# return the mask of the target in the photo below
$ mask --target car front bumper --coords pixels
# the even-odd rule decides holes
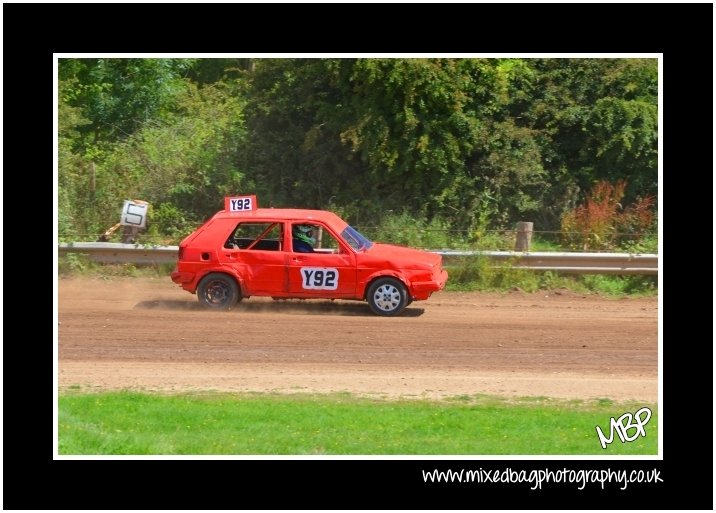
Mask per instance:
[[[437,277],[429,281],[411,282],[411,291],[414,300],[421,300],[428,299],[432,293],[443,289],[448,278],[448,274],[446,270],[442,270]]]

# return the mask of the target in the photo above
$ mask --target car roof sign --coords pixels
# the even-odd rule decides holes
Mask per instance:
[[[243,212],[256,210],[258,207],[257,200],[255,195],[247,195],[245,196],[235,196],[225,197],[225,203],[224,208],[226,212]]]

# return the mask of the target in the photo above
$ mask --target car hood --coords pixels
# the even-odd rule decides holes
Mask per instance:
[[[375,261],[379,260],[388,263],[397,268],[412,269],[428,269],[440,267],[442,259],[441,255],[425,251],[407,247],[387,244],[374,243],[371,248],[361,254],[366,258]]]

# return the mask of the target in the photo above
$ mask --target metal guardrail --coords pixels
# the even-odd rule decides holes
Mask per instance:
[[[71,243],[62,243],[58,245],[59,254],[76,253],[85,255],[94,261],[102,263],[128,263],[149,265],[154,264],[175,263],[178,255],[178,246],[145,245],[103,242],[75,242]]]
[[[446,262],[450,262],[452,258],[461,258],[479,255],[490,258],[493,262],[514,267],[543,271],[553,271],[572,274],[629,274],[654,275],[658,274],[658,254],[610,253],[539,252],[489,251],[455,251],[447,250],[436,252],[443,255]]]
[[[443,255],[446,265],[466,257],[485,257],[491,259],[495,264],[541,271],[553,271],[572,274],[629,274],[656,275],[658,271],[658,254],[610,253],[533,252],[492,251],[428,250],[435,253]],[[158,264],[177,262],[178,246],[139,245],[131,244],[91,242],[59,243],[59,254],[75,253],[84,254],[96,262],[107,263]]]

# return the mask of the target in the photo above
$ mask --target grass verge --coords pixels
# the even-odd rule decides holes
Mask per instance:
[[[84,255],[72,253],[58,256],[58,274],[60,277],[79,276],[87,276],[104,278],[123,277],[163,276],[167,278],[175,267],[175,263],[167,264],[137,265],[131,263],[123,264],[104,264],[93,261]]]
[[[86,394],[73,392],[61,394],[59,400],[59,454],[64,455],[199,455],[212,454],[235,455],[604,455],[657,455],[657,414],[655,405],[649,405],[653,414],[645,429],[647,435],[623,444],[615,434],[613,443],[602,450],[596,430],[597,425],[608,436],[610,418],[640,409],[644,404],[614,403],[606,399],[594,401],[561,401],[535,397],[512,401],[485,396],[461,396],[439,402],[423,400],[385,401],[360,398],[347,394],[317,395],[251,395],[201,394],[165,395],[129,392]]]
[[[506,265],[497,267],[486,257],[477,256],[462,259],[449,267],[449,277],[446,290],[461,291],[487,291],[502,292],[518,288],[526,292],[546,291],[560,289],[565,289],[584,294],[593,293],[612,297],[635,296],[656,296],[658,292],[658,276],[624,275],[564,275],[551,271],[535,271]]]

